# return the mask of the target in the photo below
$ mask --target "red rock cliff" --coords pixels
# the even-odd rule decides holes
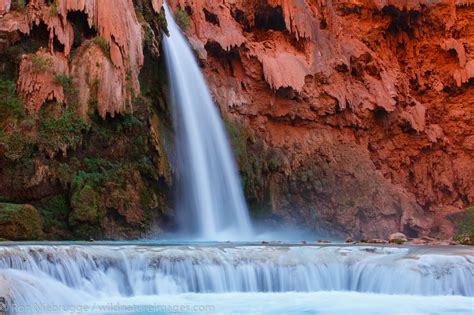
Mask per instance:
[[[273,216],[312,227],[333,226],[347,234],[383,237],[394,231],[402,231],[412,236],[429,234],[445,237],[452,235],[452,225],[447,217],[474,202],[474,23],[474,8],[471,1],[317,1],[295,0],[233,1],[173,0],[173,7],[180,6],[190,17],[192,22],[187,34],[201,59],[213,94],[225,115],[250,127],[253,134],[249,139],[250,146],[261,147],[266,152],[278,152],[281,162],[265,173],[260,188],[268,193],[267,199]]]
[[[36,113],[46,101],[56,100],[63,103],[64,95],[60,85],[54,83],[54,76],[59,74],[72,77],[79,92],[78,98],[83,116],[87,115],[90,99],[96,100],[97,109],[103,118],[107,114],[124,113],[131,105],[131,99],[139,94],[138,74],[143,63],[142,31],[134,10],[132,0],[115,0],[111,6],[108,0],[70,0],[58,1],[32,0],[24,3],[24,7],[10,12],[11,0],[1,0],[0,7],[2,16],[0,26],[0,34],[7,34],[10,43],[15,43],[22,36],[28,36],[37,27],[44,26],[48,33],[49,39],[47,47],[33,55],[24,56],[20,66],[18,91],[26,101],[26,108],[29,113]],[[82,14],[86,21],[82,27],[89,33],[85,43],[78,47],[80,51],[73,56],[69,65],[67,61],[72,49],[80,43],[75,43],[73,23],[70,13],[78,15]],[[46,65],[42,71],[35,71],[32,66],[32,57]]]
[[[288,222],[313,228],[324,228],[355,236],[384,237],[393,232],[401,231],[411,236],[427,235],[448,237],[453,234],[451,216],[474,202],[474,11],[471,1],[386,0],[322,1],[297,0],[169,0],[174,10],[180,5],[189,28],[186,33],[199,58],[215,99],[227,121],[253,211],[272,222]],[[5,140],[0,139],[0,196],[9,202],[38,204],[58,193],[68,200],[65,218],[70,226],[98,224],[108,237],[136,235],[134,225],[145,227],[146,210],[172,222],[172,215],[157,191],[147,192],[150,176],[140,175],[142,163],[129,164],[157,158],[153,163],[161,177],[166,177],[164,139],[156,112],[163,104],[163,91],[151,94],[136,112],[133,99],[140,94],[138,75],[144,73],[145,89],[158,86],[162,64],[150,57],[150,67],[144,67],[143,46],[156,60],[162,23],[158,15],[163,1],[101,0],[28,0],[21,7],[17,1],[0,0],[0,49],[20,47],[23,52],[14,76],[27,113],[22,119],[9,117],[0,121]],[[89,124],[74,122],[81,130],[68,130],[69,138],[38,139],[32,126],[41,122],[38,112],[53,103],[71,108]],[[140,137],[136,135],[137,121],[126,121],[124,130],[115,130],[111,137],[107,121],[91,122],[88,114],[95,111],[103,118],[138,112]],[[122,170],[124,180],[118,183],[105,166],[89,168],[91,161]],[[134,5],[151,7],[155,14],[136,15]],[[0,60],[0,68],[5,69],[16,63]],[[64,188],[55,180],[63,175]],[[97,171],[105,182],[96,183]],[[152,143],[154,150],[142,150]],[[96,207],[98,198],[105,208]],[[28,156],[30,145],[36,151]]]

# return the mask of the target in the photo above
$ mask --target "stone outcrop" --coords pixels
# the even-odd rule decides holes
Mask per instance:
[[[441,1],[359,0],[354,1],[258,0],[243,1],[169,0],[172,9],[181,8],[189,25],[186,34],[200,61],[212,92],[230,129],[234,146],[252,211],[269,224],[288,224],[338,232],[353,239],[387,239],[391,233],[402,232],[409,238],[426,236],[450,237],[453,233],[452,217],[474,202],[474,33],[472,0]],[[17,96],[23,101],[25,114],[14,95],[8,99],[12,112],[0,113],[0,198],[19,204],[33,204],[45,219],[44,230],[52,236],[120,238],[139,237],[155,218],[159,226],[173,225],[173,211],[166,203],[171,174],[166,157],[171,136],[167,130],[166,93],[159,42],[165,29],[162,12],[163,1],[101,0],[29,0],[24,7],[14,1],[0,0],[0,68],[10,75],[9,82],[16,82]]]
[[[163,79],[160,72],[159,47],[162,33],[167,29],[161,15],[161,1],[103,0],[41,0],[9,1],[1,0],[0,10],[0,202],[8,202],[8,214],[0,207],[0,238],[17,239],[116,239],[139,238],[152,231],[156,233],[172,225],[173,210],[167,206],[171,175],[166,155],[169,149],[162,133],[171,134],[164,106]],[[38,223],[32,232],[28,231],[30,223]],[[148,64],[147,69],[142,69],[146,56]],[[13,221],[4,221],[11,217]]]
[[[30,114],[37,113],[43,104],[50,101],[56,101],[63,104],[65,100],[63,87],[55,82],[55,75],[68,75],[68,62],[64,55],[51,53],[43,51],[39,51],[31,55],[24,55],[21,61],[19,71],[20,75],[17,85],[17,90],[20,95],[25,101],[25,108]]]
[[[42,0],[32,0],[27,2],[25,7],[9,12],[8,1],[3,4],[5,14],[0,21],[0,33],[18,34],[10,37],[13,44],[22,37],[29,36],[35,27],[45,25],[49,36],[48,47],[42,47],[48,50],[55,60],[72,58],[72,64],[76,65],[75,69],[70,69],[67,63],[58,69],[56,61],[51,69],[52,75],[56,72],[73,75],[74,83],[78,87],[79,103],[82,113],[87,112],[86,108],[90,105],[89,100],[93,99],[102,118],[107,114],[123,113],[132,110],[131,105],[132,98],[136,97],[140,91],[138,77],[143,61],[142,30],[136,16],[132,0],[116,0],[112,6],[108,1],[101,0],[71,1],[54,1],[49,4]],[[56,97],[56,101],[63,101],[57,89],[61,87],[51,87],[51,78],[45,78],[43,88],[41,79],[32,86],[27,87],[25,98],[32,110],[38,110],[47,93],[46,99]],[[19,77],[20,82],[26,82],[31,80],[31,74],[27,64],[20,68]],[[81,54],[72,53],[80,44]],[[100,47],[104,54],[97,54],[96,46]],[[91,89],[96,89],[95,94],[91,96]],[[18,88],[23,92],[24,86]],[[77,69],[78,64],[82,69]]]
[[[172,2],[172,7],[180,6],[187,13],[192,22],[187,34],[196,47],[205,47],[206,53],[198,52],[214,96],[225,116],[248,127],[253,135],[246,140],[257,155],[277,150],[285,157],[273,169],[265,168],[257,173],[262,177],[252,189],[260,192],[253,200],[259,208],[268,208],[267,217],[312,227],[331,227],[350,235],[366,234],[370,237],[387,238],[390,233],[400,231],[411,237],[430,235],[448,237],[453,234],[453,225],[447,217],[474,202],[474,156],[470,150],[473,133],[474,90],[472,77],[474,10],[469,2],[433,1],[325,1],[285,0],[216,2],[179,0]],[[216,28],[224,25],[230,35],[223,41]]]

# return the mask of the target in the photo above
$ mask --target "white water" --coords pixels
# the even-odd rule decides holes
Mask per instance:
[[[144,305],[150,306],[157,305],[163,306],[170,305],[178,306],[183,305],[198,309],[211,310],[203,314],[240,314],[291,315],[300,314],[336,315],[420,315],[424,314],[435,315],[472,315],[474,310],[474,299],[460,296],[447,296],[425,297],[418,296],[370,294],[351,292],[332,292],[305,293],[299,292],[273,293],[237,293],[215,294],[185,294],[150,297],[143,296],[126,299],[110,299],[103,306]]]
[[[427,295],[449,295],[474,296],[474,250],[424,250],[406,248],[311,246],[230,246],[223,246],[76,246],[20,246],[0,248],[0,295],[18,304],[50,302],[68,304],[91,296],[104,299],[119,297],[149,296],[191,293],[267,292],[284,292],[353,291],[370,293]]]
[[[175,128],[179,179],[179,192],[177,198],[177,211],[183,231],[193,234],[201,239],[218,240],[235,240],[251,238],[251,226],[237,171],[225,133],[223,124],[210,95],[207,85],[195,59],[192,51],[170,13],[168,8],[164,4],[170,37],[164,36],[163,44],[167,66],[174,124]]]

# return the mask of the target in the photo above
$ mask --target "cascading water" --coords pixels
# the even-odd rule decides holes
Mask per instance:
[[[228,295],[218,294],[240,293],[234,298],[252,301],[266,300],[273,305],[291,291],[290,295],[297,299],[305,299],[306,307],[314,307],[316,301],[307,298],[309,293],[322,292],[327,299],[338,300],[331,291],[337,291],[352,299],[358,296],[347,292],[359,292],[361,299],[377,299],[377,307],[389,303],[415,303],[418,309],[426,303],[432,307],[430,314],[441,313],[436,302],[457,310],[452,314],[462,314],[472,306],[474,291],[474,251],[470,249],[403,248],[370,246],[288,246],[284,245],[260,246],[240,246],[230,245],[208,246],[118,246],[89,245],[46,246],[32,245],[4,247],[0,248],[0,296],[5,297],[9,305],[25,306],[37,303],[64,305],[102,304],[106,301],[130,299],[132,303],[148,301],[168,302],[172,300],[189,303],[225,298],[229,306],[233,304]],[[403,295],[404,297],[391,296],[374,298],[373,293]],[[264,292],[280,295],[258,295]],[[406,294],[415,295],[411,301]]]
[[[106,243],[89,245],[60,244],[30,245],[6,242],[0,248],[0,315],[3,299],[7,302],[8,313],[36,314],[40,313],[135,314],[161,313],[268,314],[317,314],[324,315],[347,314],[474,314],[474,250],[470,247],[330,246],[267,244],[234,245],[225,243],[180,245],[144,243],[140,245]],[[233,239],[252,236],[250,222],[234,164],[221,121],[209,94],[203,77],[186,42],[165,6],[170,36],[163,39],[168,68],[176,134],[181,186],[179,209],[184,230],[193,231],[203,238],[216,239],[229,236],[225,232],[235,232]]]
[[[240,239],[251,236],[251,226],[246,205],[241,188],[235,163],[227,140],[222,122],[213,102],[202,74],[194,57],[193,53],[172,16],[166,4],[164,4],[168,24],[169,36],[164,36],[163,44],[168,71],[170,92],[173,116],[175,127],[179,174],[178,213],[183,231],[204,239]]]

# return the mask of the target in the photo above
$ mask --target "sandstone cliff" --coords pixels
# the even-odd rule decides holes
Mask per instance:
[[[0,201],[5,202],[5,209],[22,209],[24,203],[42,218],[43,237],[52,239],[91,238],[106,238],[110,239],[142,237],[151,231],[159,232],[172,215],[167,202],[171,177],[165,150],[166,133],[171,133],[166,112],[163,107],[160,71],[141,70],[146,58],[151,68],[162,68],[158,48],[161,34],[167,23],[160,21],[159,6],[156,12],[151,3],[128,0],[94,0],[1,0],[0,5],[0,154]],[[7,221],[0,223],[0,237],[22,239],[28,237],[9,227],[20,223]]]
[[[246,164],[244,176],[251,178],[258,174],[259,178],[248,181],[247,192],[259,208],[265,208],[273,218],[314,227],[333,227],[347,234],[386,237],[388,233],[399,230],[412,236],[429,234],[444,237],[452,236],[453,230],[449,217],[474,202],[474,75],[474,8],[469,1],[323,1],[289,0],[247,1],[197,1],[179,0],[172,3],[187,13],[192,22],[187,33],[197,51],[205,50],[207,54],[199,53],[212,91],[224,115],[250,129],[250,135],[245,138],[256,161],[242,161],[250,157],[240,157],[240,164]]]

